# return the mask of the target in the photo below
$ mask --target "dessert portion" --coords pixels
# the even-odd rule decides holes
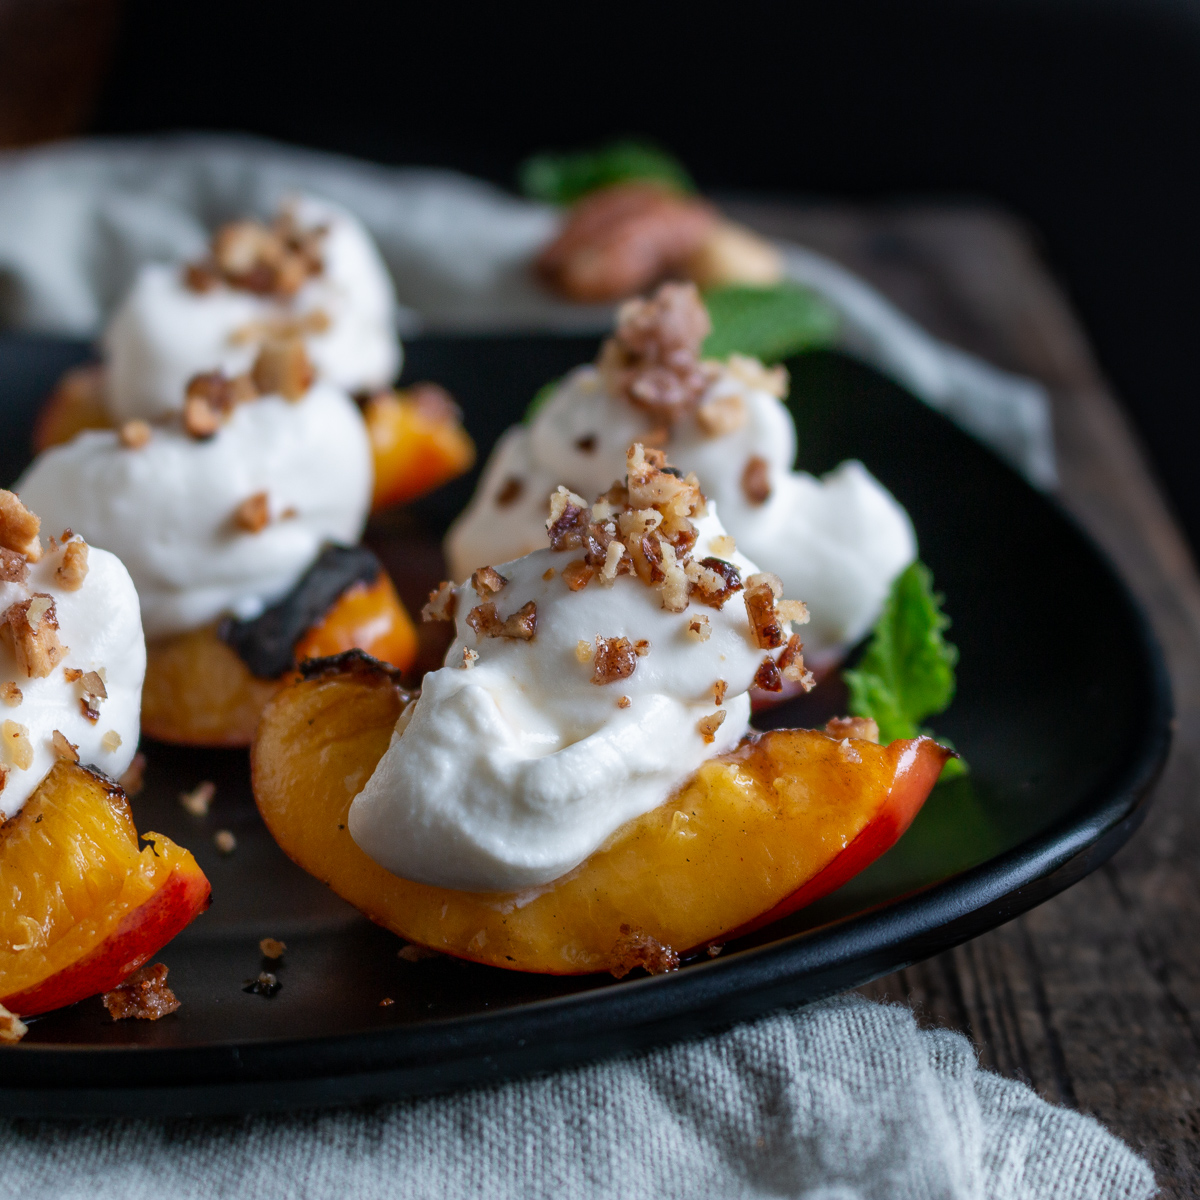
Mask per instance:
[[[550,390],[525,425],[508,430],[492,453],[472,502],[448,533],[445,549],[451,572],[460,580],[490,560],[515,558],[542,545],[545,500],[560,483],[585,496],[602,488],[621,471],[626,448],[633,441],[664,447],[681,469],[695,473],[706,495],[718,505],[724,525],[748,557],[780,578],[788,594],[805,596],[812,618],[806,637],[810,662],[820,670],[866,633],[879,613],[892,581],[916,555],[916,538],[906,512],[860,462],[848,461],[821,479],[792,469],[796,451],[795,425],[784,404],[787,372],[736,354],[721,362],[700,357],[711,322],[693,286],[667,283],[650,300],[629,301],[620,311],[615,335],[606,342],[596,364],[577,368]]]
[[[301,340],[266,343],[246,373],[232,377],[210,370],[189,380],[177,414],[151,422],[128,421],[118,430],[88,430],[40,455],[18,483],[22,495],[55,527],[68,525],[120,557],[136,584],[149,648],[143,727],[157,738],[203,744],[248,744],[263,702],[295,662],[276,657],[270,672],[244,650],[253,638],[222,638],[222,630],[261,620],[266,612],[292,598],[289,611],[305,616],[307,624],[290,620],[288,651],[298,650],[312,631],[332,620],[355,644],[403,668],[415,655],[416,635],[391,586],[367,551],[368,569],[359,564],[330,590],[331,571],[320,570],[317,591],[305,585],[330,545],[354,545],[364,528],[373,489],[369,436],[357,408],[343,390],[317,377]]]
[[[157,833],[144,835],[154,846],[142,849],[122,787],[113,780],[129,769],[137,748],[141,688],[146,659],[135,587],[119,559],[68,530],[42,547],[39,520],[12,492],[0,491],[0,817],[0,1006],[21,1017],[44,1012],[117,986],[208,905],[209,884],[190,854]]]
[[[284,204],[270,225],[246,218],[218,228],[205,258],[188,264],[150,264],[142,268],[102,338],[106,363],[68,371],[45,405],[34,432],[38,451],[69,441],[82,430],[167,421],[184,413],[197,377],[215,375],[227,380],[250,378],[266,358],[282,371],[299,346],[324,386],[358,397],[370,437],[377,506],[407,501],[469,469],[474,459],[474,449],[447,394],[429,384],[397,392],[390,387],[402,361],[393,288],[385,266],[362,224],[340,207],[304,195]]]
[[[302,681],[280,692],[266,708],[252,751],[253,787],[264,820],[287,854],[376,921],[424,947],[507,968],[555,973],[672,969],[684,952],[723,940],[826,894],[887,849],[908,828],[950,753],[926,736],[879,747],[875,723],[846,718],[825,731],[749,732],[750,691],[813,686],[798,632],[808,611],[742,553],[694,476],[670,467],[663,452],[635,443],[627,452],[624,482],[610,485],[592,504],[562,486],[552,494],[544,526],[550,546],[474,572],[468,584],[440,586],[424,612],[428,619],[454,621],[456,636],[443,668],[426,676],[419,696],[400,689],[394,673],[358,654],[308,663]]]

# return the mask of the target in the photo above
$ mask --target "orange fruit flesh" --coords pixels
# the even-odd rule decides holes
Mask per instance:
[[[139,848],[138,835],[121,787],[74,763],[60,760],[18,813],[0,827],[0,1004],[21,1015],[37,1014],[115,987],[208,906],[210,887],[191,853],[158,834],[144,835],[155,847]]]
[[[821,875],[878,822],[899,810],[904,815],[871,854],[876,857],[902,833],[935,781],[947,753],[926,738],[882,747],[866,742],[841,743],[821,733],[801,730],[773,731],[705,764],[663,805],[627,823],[575,870],[556,882],[518,894],[465,893],[407,881],[384,870],[357,846],[346,827],[348,810],[390,742],[403,697],[387,680],[359,675],[308,680],[283,690],[267,707],[251,754],[254,791],[263,820],[288,855],[379,924],[414,942],[463,958],[514,969],[559,974],[594,972],[622,967],[618,944],[624,925],[680,952],[717,940],[769,913]]]
[[[264,707],[286,681],[256,678],[236,652],[218,636],[215,624],[147,644],[147,665],[142,704],[142,729],[148,736],[174,743],[207,746],[249,746]],[[417,650],[417,632],[385,572],[372,584],[358,583],[345,591],[319,624],[313,626],[296,646],[296,661],[335,654],[356,647],[404,671],[413,663]]]
[[[364,411],[374,460],[374,491],[372,505],[374,510],[410,501],[469,470],[475,460],[475,449],[472,441],[454,415],[431,413],[415,399],[400,392],[383,392],[370,397]]]
[[[38,413],[33,432],[34,451],[40,453],[49,447],[69,442],[82,430],[111,428],[112,424],[103,401],[104,368],[97,364],[70,369],[65,373]]]

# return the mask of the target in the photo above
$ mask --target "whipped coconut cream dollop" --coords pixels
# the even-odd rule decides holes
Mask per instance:
[[[427,613],[454,620],[457,634],[443,668],[425,676],[420,697],[403,712],[386,753],[349,810],[349,829],[356,843],[385,868],[406,879],[469,891],[511,891],[552,882],[579,864],[625,822],[657,806],[706,759],[735,747],[749,727],[751,683],[782,685],[781,675],[812,686],[787,620],[804,621],[804,605],[778,599],[779,585],[734,548],[711,501],[707,506],[693,482],[659,470],[652,451],[645,462],[639,445],[631,452],[628,491],[616,487],[589,509],[585,501],[560,489],[551,504],[550,547],[477,572],[471,582],[435,593]]]
[[[141,694],[146,658],[137,595],[131,578],[117,557],[74,536],[62,544],[54,543],[33,562],[9,549],[0,549],[0,817],[6,819],[18,812],[60,757],[72,757],[115,778],[126,772],[136,751],[139,735]],[[1,536],[12,513],[27,515],[11,493],[0,492],[0,543],[12,541]]]
[[[341,389],[319,381],[294,401],[272,393],[233,406],[211,436],[196,437],[179,418],[137,429],[136,444],[129,444],[130,431],[88,431],[41,454],[16,485],[23,499],[52,528],[69,527],[121,558],[137,587],[147,637],[156,638],[196,628],[226,614],[251,619],[290,590],[328,541],[355,544],[364,528],[370,500],[372,473],[368,436],[358,408]]]
[[[245,220],[224,227],[214,235],[211,260],[183,267],[176,264],[149,264],[141,270],[102,339],[107,361],[106,402],[113,420],[152,419],[180,409],[186,381],[199,372],[219,369],[232,376],[247,370],[266,337],[300,334],[307,338],[310,356],[323,378],[350,392],[387,386],[396,377],[401,360],[394,291],[384,263],[361,222],[340,207],[306,196],[285,204],[272,227]]]
[[[796,429],[783,401],[787,377],[782,368],[768,370],[755,360],[734,355],[728,362],[700,361],[699,347],[708,330],[708,317],[691,285],[666,285],[652,301],[634,301],[622,309],[616,336],[606,346],[597,365],[575,369],[552,391],[528,425],[510,429],[496,446],[472,502],[448,533],[446,551],[452,573],[460,580],[486,561],[519,556],[540,545],[545,498],[560,483],[587,496],[620,472],[627,445],[638,440],[665,446],[672,462],[695,475],[740,548],[764,569],[779,575],[789,595],[803,595],[813,617],[804,637],[810,660],[819,665],[864,635],[877,617],[894,577],[916,557],[916,538],[907,513],[859,461],[848,461],[821,478],[792,470],[796,452]]]

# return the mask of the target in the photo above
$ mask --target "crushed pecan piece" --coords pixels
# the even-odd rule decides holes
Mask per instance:
[[[714,682],[712,691],[714,704],[719,706],[723,704],[728,688],[727,680],[719,679]]]
[[[28,678],[44,678],[64,659],[69,651],[59,640],[57,615],[53,598],[45,593],[35,593],[30,599],[12,604],[0,618],[0,637],[14,652],[18,667]]]
[[[102,1002],[114,1021],[129,1019],[157,1020],[179,1008],[181,1003],[167,984],[168,969],[162,962],[143,967],[128,977],[122,984],[102,996]]]
[[[0,1004],[0,1042],[13,1043],[19,1042],[28,1032],[28,1026],[16,1015]]]
[[[71,743],[61,731],[55,729],[52,733],[51,741],[53,749],[57,758],[73,762],[79,762],[78,745]]]
[[[575,560],[562,569],[562,577],[570,591],[575,592],[583,590],[596,574],[596,569],[583,560]]]
[[[630,696],[624,695],[617,700],[617,707],[621,709],[628,709],[631,705],[632,702]]]
[[[627,638],[623,637],[606,638],[598,636],[596,640],[596,650],[593,662],[592,684],[605,685],[631,676],[636,668],[638,656],[633,646]]]
[[[228,856],[236,850],[237,840],[234,834],[229,829],[219,829],[213,836],[213,842],[216,849],[223,855]]]
[[[789,378],[787,370],[784,366],[778,365],[768,368],[759,359],[739,354],[733,354],[728,357],[726,367],[730,374],[746,385],[756,390],[763,390],[780,399],[786,397],[789,387]]]
[[[81,668],[63,667],[63,675],[67,682],[76,682],[81,679],[84,673]]]
[[[119,429],[118,436],[122,445],[129,449],[139,449],[143,447],[150,441],[152,434],[151,426],[143,419],[133,419],[123,423]]]
[[[572,208],[568,220],[556,238],[542,250],[535,264],[536,275],[548,287],[571,300],[583,302],[609,302],[634,294],[654,284],[657,280],[681,270],[716,224],[716,213],[704,202],[650,182],[621,182],[588,194]]]
[[[272,937],[265,937],[260,940],[259,945],[260,952],[264,958],[274,961],[281,959],[287,948],[285,942]]]
[[[495,495],[494,501],[497,506],[502,508],[510,506],[518,500],[524,491],[524,482],[518,476],[509,476]]]
[[[785,640],[783,625],[776,612],[776,600],[782,595],[782,584],[777,575],[766,573],[759,573],[749,577],[745,585],[745,605],[756,644],[763,649],[772,649],[783,645]]]
[[[812,672],[806,669],[802,653],[803,645],[796,634],[792,634],[777,660],[777,664],[784,679],[800,685],[807,692],[812,690],[816,682]]]
[[[269,226],[255,220],[245,219],[228,223],[217,230],[212,239],[209,260],[188,265],[184,275],[186,286],[197,292],[208,291],[222,281],[232,287],[262,295],[271,295],[284,299],[292,297],[309,278],[323,270],[322,241],[327,232],[327,227],[301,228],[292,213],[285,210]]]
[[[753,681],[753,687],[766,692],[776,693],[783,690],[783,678],[775,660],[768,656],[760,664]]]
[[[430,592],[428,602],[421,610],[421,618],[424,622],[447,621],[454,621],[457,607],[457,596],[453,584],[447,581],[442,581],[436,590]]]
[[[706,744],[712,744],[715,739],[716,733],[726,718],[726,710],[719,708],[716,712],[700,719],[697,724],[697,729]]]
[[[478,640],[487,637],[502,637],[517,640],[532,640],[536,633],[537,611],[536,602],[530,601],[508,617],[502,620],[498,615],[495,603],[490,601],[472,608],[466,619],[468,624],[475,632]]]
[[[596,364],[611,390],[668,427],[697,407],[710,381],[710,372],[699,360],[700,347],[712,328],[708,315],[694,284],[664,284],[650,300],[630,300],[619,309],[615,334],[604,344]]]
[[[651,976],[678,970],[679,956],[669,945],[665,945],[643,930],[634,928],[627,924],[622,924],[619,930],[620,936],[613,950],[613,964],[610,968],[611,974],[618,979],[624,978],[635,967],[643,967]]]
[[[743,586],[739,571],[735,565],[724,560],[710,556],[697,562],[691,561],[686,569],[691,588],[691,594],[703,604],[720,610],[731,596],[742,590]]]
[[[762,456],[754,455],[747,460],[741,479],[742,491],[749,503],[756,505],[764,504],[771,494],[770,463]]]
[[[651,644],[648,639],[639,639],[633,643],[634,653],[639,657],[646,657],[650,652],[651,648]]]
[[[720,437],[735,432],[745,424],[748,416],[744,398],[738,394],[728,394],[708,399],[699,406],[696,413],[696,423],[704,433],[710,437]]]
[[[40,519],[23,505],[15,493],[0,488],[0,548],[18,553],[31,563],[39,561],[42,551],[39,537]]]
[[[185,398],[183,413],[183,427],[188,436],[197,440],[203,440],[213,437],[221,426],[221,416],[206,397],[190,395]]]
[[[216,791],[216,784],[210,781],[202,781],[192,791],[179,794],[179,801],[182,807],[191,815],[197,817],[203,817],[207,815]]]
[[[0,685],[0,700],[6,705],[10,707],[16,707],[20,705],[23,699],[23,694],[19,686],[14,682],[10,681]]]
[[[269,494],[263,490],[248,497],[237,506],[232,517],[233,524],[242,531],[254,534],[261,532],[270,522]]]
[[[332,320],[323,309],[316,308],[298,315],[280,315],[250,322],[234,330],[228,339],[233,345],[241,345],[261,342],[268,339],[285,339],[324,334],[332,327]]]
[[[825,732],[831,736],[840,739],[849,738],[879,744],[880,737],[878,725],[874,719],[850,716],[832,718],[826,723]]]
[[[315,377],[315,371],[308,357],[303,340],[297,337],[265,340],[251,369],[251,379],[260,393],[265,395],[278,394],[290,401],[297,401],[307,393]]]
[[[463,669],[471,669],[479,657],[478,653],[468,647],[464,647],[462,653],[462,660],[461,665]]]
[[[33,748],[27,727],[13,720],[5,720],[0,727],[0,733],[8,760],[16,769],[27,770],[33,764]]]
[[[492,566],[486,566],[474,572],[471,578],[471,585],[475,592],[482,598],[499,593],[506,585],[508,580],[497,572]]]
[[[107,730],[101,738],[101,746],[107,752],[112,753],[119,749],[122,744],[122,740],[119,734],[114,730]]]
[[[61,561],[55,572],[56,580],[64,590],[75,591],[81,587],[88,572],[88,545],[83,540],[71,540],[66,543]]]
[[[2,547],[0,547],[0,583],[8,582],[25,583],[28,578],[28,561],[22,553]]]
[[[689,619],[686,628],[687,635],[693,640],[701,642],[707,641],[711,635],[711,624],[708,617],[702,614],[696,614]]]
[[[99,702],[107,697],[106,687],[103,679],[97,671],[88,671],[82,675],[80,680],[81,690],[80,705],[84,716],[94,724],[99,720]]]

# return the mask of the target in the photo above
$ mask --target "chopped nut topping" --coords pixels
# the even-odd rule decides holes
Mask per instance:
[[[379,1002],[378,1007],[384,1008],[392,1006],[395,1002],[393,998],[384,996]]]
[[[519,477],[509,476],[494,497],[494,501],[497,506],[502,508],[510,506],[518,500],[524,491],[524,483]]]
[[[57,758],[73,762],[79,762],[78,745],[71,743],[62,732],[56,729],[52,733],[51,744]]]
[[[151,438],[152,432],[151,426],[143,419],[134,419],[126,422],[121,425],[118,436],[122,445],[130,449],[139,449],[145,446]]]
[[[0,700],[6,705],[10,707],[16,707],[20,705],[23,699],[23,694],[18,685],[14,682],[10,681],[0,685]]]
[[[217,830],[213,837],[213,841],[216,848],[221,855],[230,855],[236,850],[237,842],[235,835],[229,830],[225,829]]]
[[[623,561],[626,557],[626,545],[619,540],[612,540],[606,549],[605,560],[600,568],[599,577],[603,583],[611,584],[620,573]]]
[[[556,573],[554,568],[550,567],[543,573],[542,578],[543,581],[547,582],[554,578]]]
[[[631,700],[629,696],[623,695],[617,700],[617,707],[621,709],[628,709],[631,705]]]
[[[251,377],[256,388],[264,395],[278,394],[290,401],[297,401],[307,393],[315,377],[315,371],[308,357],[303,340],[297,337],[278,339],[268,339],[263,345],[251,369]]]
[[[0,637],[13,650],[19,670],[30,678],[45,678],[64,659],[69,651],[59,640],[57,616],[53,598],[45,593],[35,593],[29,600],[12,604],[0,617]]]
[[[156,1020],[180,1008],[180,1002],[166,982],[169,970],[163,963],[156,963],[141,968],[116,988],[102,995],[102,1002],[114,1021],[132,1018],[147,1020]]]
[[[596,651],[593,663],[592,684],[605,685],[631,676],[635,671],[638,657],[631,642],[623,637],[605,638],[597,636],[596,641]]]
[[[619,308],[615,335],[604,343],[597,365],[611,390],[668,426],[696,407],[709,383],[710,374],[699,361],[700,348],[712,325],[695,285],[670,283],[662,285],[650,300],[632,299]]]
[[[16,552],[30,562],[38,562],[42,552],[39,536],[40,520],[22,504],[16,494],[0,488],[0,548]]]
[[[879,744],[879,728],[875,720],[870,718],[848,716],[831,718],[826,724],[825,731],[828,735],[840,739],[849,738]]]
[[[748,417],[745,399],[740,394],[728,394],[722,396],[714,397],[701,404],[696,413],[696,423],[705,434],[711,437],[725,436],[743,427]]]
[[[260,952],[264,958],[274,961],[282,958],[287,948],[285,942],[272,937],[265,937],[259,941]]]
[[[76,591],[82,586],[88,571],[88,546],[83,540],[73,540],[67,542],[64,548],[62,560],[55,573],[56,580],[63,589],[69,591]]]
[[[248,533],[256,534],[262,531],[270,522],[269,496],[267,492],[260,491],[243,500],[235,509],[232,520],[237,528]]]
[[[712,691],[714,703],[718,707],[723,704],[728,689],[728,685],[726,681],[722,679],[715,680]]]
[[[580,664],[585,665],[591,662],[593,657],[593,644],[583,639],[577,641],[575,649],[575,657]]]
[[[19,1042],[28,1033],[28,1027],[20,1018],[0,1004],[0,1042],[11,1043]]]
[[[582,590],[596,574],[596,569],[583,560],[575,560],[562,569],[562,577],[570,591],[575,592]]]
[[[711,626],[708,616],[701,614],[697,614],[690,618],[686,627],[686,633],[693,640],[701,642],[707,641],[711,634]]]
[[[725,709],[720,709],[714,713],[699,720],[697,724],[697,729],[706,744],[712,744],[715,739],[716,732],[724,722],[727,715]]]
[[[0,727],[0,733],[8,760],[16,769],[27,770],[32,765],[34,754],[27,727],[12,720],[5,720]]]
[[[84,673],[81,668],[63,667],[63,675],[67,682],[76,682],[82,679]]]
[[[0,547],[0,583],[7,582],[23,583],[27,581],[28,575],[28,562],[24,555],[19,552]]]
[[[81,691],[80,705],[84,716],[94,724],[99,720],[99,702],[107,697],[105,683],[97,671],[90,671],[83,674],[80,679]]]
[[[462,653],[462,669],[471,669],[479,657],[477,652],[465,646]]]
[[[734,538],[728,535],[721,535],[712,539],[710,543],[710,547],[715,555],[719,558],[727,558],[735,553],[736,547]]]
[[[114,730],[107,730],[101,739],[101,745],[104,750],[109,753],[113,753],[120,748],[122,744],[122,740],[119,734]]]
[[[2,793],[7,783],[8,769],[5,765],[0,765],[0,793]]]
[[[195,375],[188,381],[185,391],[183,418],[185,433],[196,439],[206,439],[212,437],[237,406],[256,399],[260,393],[248,374],[228,378],[218,370]]]
[[[421,609],[421,618],[424,622],[447,621],[454,621],[457,607],[457,597],[453,584],[447,581],[442,581],[437,589],[429,593],[429,602]]]
[[[201,440],[213,437],[221,426],[221,416],[205,397],[189,396],[184,399],[183,422],[185,432],[194,439]]]
[[[748,501],[755,505],[762,505],[771,496],[770,463],[763,456],[754,455],[747,460],[741,479],[742,491]]]
[[[207,815],[216,792],[216,785],[210,781],[202,781],[192,791],[179,794],[179,801],[182,807],[191,815],[197,817],[203,817]]]
[[[250,322],[234,330],[228,339],[234,346],[261,342],[268,339],[286,339],[326,333],[332,326],[331,318],[324,310],[317,308],[296,316],[280,315]]]
[[[783,690],[783,681],[781,673],[774,659],[768,656],[760,664],[753,681],[753,687],[766,692],[776,693]]]
[[[498,594],[506,585],[508,580],[497,572],[492,566],[486,566],[474,572],[471,578],[471,586],[481,598],[486,598],[490,595]]]
[[[536,633],[537,611],[536,602],[530,601],[502,621],[498,616],[495,603],[489,601],[472,609],[467,617],[467,624],[476,632],[477,640],[486,637],[501,637],[518,640],[532,640]]]
[[[643,967],[648,974],[655,975],[671,972],[679,968],[679,956],[671,947],[662,943],[641,929],[635,929],[629,925],[621,924],[620,936],[614,948],[614,964],[610,967],[611,975],[620,980],[636,967]]]
[[[120,777],[118,782],[122,789],[128,797],[134,797],[142,791],[144,786],[144,776],[147,763],[146,757],[143,753],[137,752],[126,771]]]
[[[262,971],[255,979],[246,981],[242,989],[244,993],[260,995],[266,999],[271,999],[281,990],[283,985],[273,973]]]
[[[800,684],[805,692],[811,691],[815,685],[815,677],[805,667],[802,653],[803,645],[797,635],[791,634],[787,644],[776,661],[784,679]]]
[[[651,648],[651,644],[648,639],[640,639],[634,642],[633,647],[635,653],[637,657],[646,657],[650,652]]]
[[[782,584],[778,576],[768,573],[759,573],[749,577],[745,585],[745,604],[752,631],[757,645],[763,649],[776,648],[784,644],[785,637],[782,624],[776,612],[775,601],[782,593]]]
[[[212,240],[209,259],[188,265],[185,271],[185,283],[192,291],[205,292],[222,282],[232,287],[262,295],[271,295],[283,299],[292,297],[309,278],[323,271],[321,243],[327,232],[324,226],[308,229],[299,228],[292,213],[284,210],[269,226],[249,218],[231,222],[217,230]]]
[[[698,562],[690,561],[685,570],[691,586],[691,595],[704,604],[720,611],[731,596],[742,590],[743,584],[738,570],[735,565],[717,557],[706,557]]]
[[[741,382],[752,388],[765,391],[781,399],[787,395],[789,383],[787,370],[781,364],[767,369],[759,359],[739,354],[731,354],[726,364],[729,372]]]

